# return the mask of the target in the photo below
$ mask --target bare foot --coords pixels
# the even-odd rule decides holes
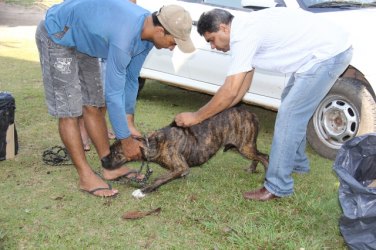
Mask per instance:
[[[91,142],[89,138],[85,143],[83,140],[83,145],[84,151],[90,151],[91,147],[91,145],[90,147]]]
[[[141,180],[145,177],[144,176],[143,174],[137,174],[135,170],[128,167],[122,167],[113,170],[103,169],[103,176],[105,180],[115,180],[120,177],[125,176],[128,178],[136,177],[137,179]],[[133,172],[135,173],[130,173]]]
[[[79,186],[82,191],[86,191],[95,196],[102,197],[111,197],[118,194],[118,190],[114,189],[110,189],[112,188],[103,180],[97,175],[92,172],[80,178]],[[97,191],[92,191],[95,190]]]
[[[142,134],[134,127],[129,126],[129,128],[130,132],[133,137],[142,137]]]
[[[108,139],[112,139],[111,140],[116,138],[115,134],[111,131],[109,129],[108,131]]]
[[[128,114],[126,115],[127,119],[128,127],[132,136],[137,137],[141,137],[142,135],[136,128],[134,120],[134,115],[130,114]]]

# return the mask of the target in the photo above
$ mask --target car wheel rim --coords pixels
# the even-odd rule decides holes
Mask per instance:
[[[315,131],[321,141],[327,146],[334,149],[339,149],[343,143],[354,137],[357,133],[359,126],[359,117],[360,117],[356,108],[345,100],[337,96],[332,96],[321,103],[319,107],[315,113],[313,118]]]

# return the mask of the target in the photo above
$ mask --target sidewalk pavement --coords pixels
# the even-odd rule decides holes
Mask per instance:
[[[42,6],[37,6],[27,7],[11,4],[7,4],[0,1],[0,27],[6,27],[29,26],[35,26],[44,18],[45,12],[46,7]]]

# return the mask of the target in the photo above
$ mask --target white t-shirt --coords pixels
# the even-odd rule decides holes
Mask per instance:
[[[232,61],[227,75],[232,75],[243,72],[248,72],[254,68],[258,68],[270,71],[282,73],[305,72],[315,64],[330,58],[348,49],[351,45],[349,35],[339,26],[321,18],[314,14],[306,12],[302,10],[277,7],[249,13],[248,15],[234,17],[231,24],[230,39],[230,50]]]

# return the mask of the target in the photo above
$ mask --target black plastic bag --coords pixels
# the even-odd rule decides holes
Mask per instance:
[[[340,230],[345,241],[350,249],[376,249],[376,187],[373,187],[376,180],[376,134],[372,133],[353,138],[344,144],[339,151],[333,166],[334,170],[338,176],[340,181],[339,192],[339,201],[341,205],[343,213],[339,221]]]
[[[6,158],[6,143],[7,145],[6,138],[7,132],[9,125],[10,125],[14,124],[15,116],[15,101],[13,97],[10,93],[6,92],[0,92],[0,160],[5,160]],[[15,139],[14,137],[15,145],[15,152],[17,155],[18,151],[18,140],[16,128],[14,128],[14,133]]]

